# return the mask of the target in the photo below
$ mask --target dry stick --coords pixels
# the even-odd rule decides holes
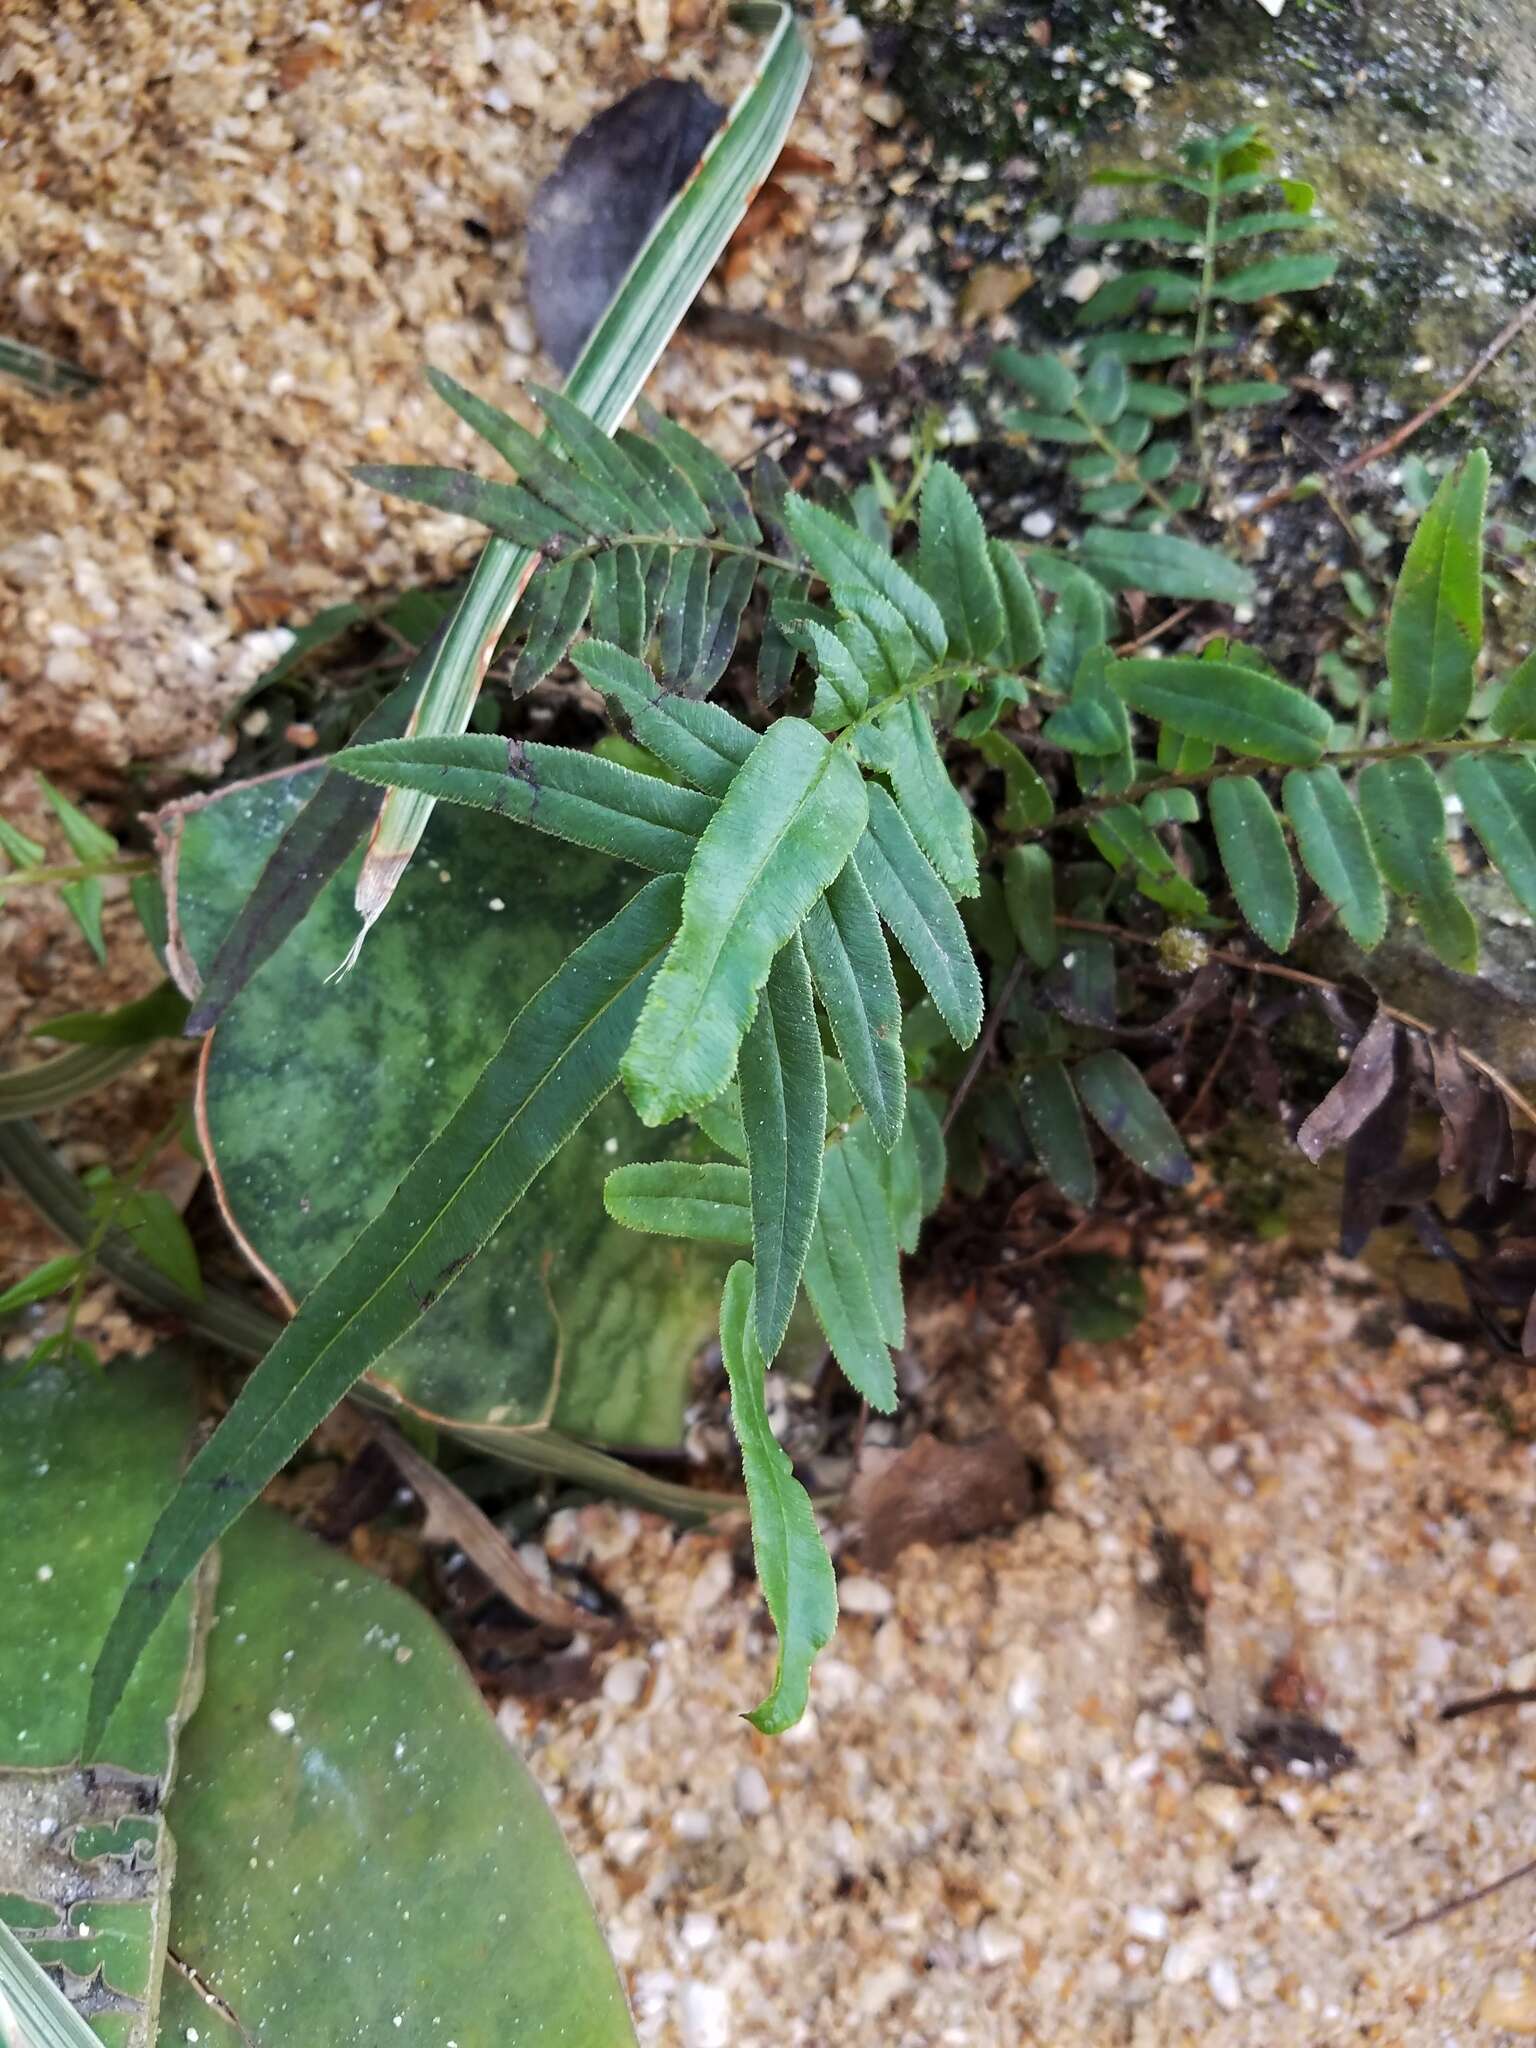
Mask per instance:
[[[1381,440],[1335,467],[1331,474],[1337,480],[1357,473],[1371,463],[1394,452],[1469,390],[1506,349],[1536,318],[1536,298],[1532,298],[1505,324],[1481,352],[1467,372],[1426,407]],[[1271,491],[1253,507],[1250,516],[1256,516],[1290,499],[1297,487],[1293,485]]]
[[[1536,1688],[1516,1689],[1502,1688],[1491,1692],[1455,1701],[1442,1709],[1437,1718],[1443,1723],[1453,1721],[1483,1710],[1507,1706],[1521,1706],[1536,1703]]]
[[[409,1444],[405,1437],[386,1423],[370,1420],[370,1431],[427,1511],[429,1536],[454,1543],[476,1565],[490,1583],[512,1603],[535,1620],[568,1634],[584,1633],[591,1638],[609,1641],[616,1632],[612,1623],[570,1602],[543,1584],[526,1568],[510,1541],[446,1474]]]
[[[1241,971],[1264,974],[1300,985],[1342,995],[1348,992],[1336,981],[1277,963],[1256,960],[1222,949],[1208,947],[1205,958]],[[1489,1082],[1536,1127],[1536,1106],[1493,1066],[1463,1046],[1457,1046],[1462,1059]],[[1059,916],[1054,920],[1058,927],[1093,933],[1156,950],[1161,942],[1158,938],[1105,923]],[[1416,1016],[1386,1004],[1378,1004],[1380,1011],[1397,1023],[1433,1038],[1436,1027]]]
[[[1191,616],[1198,608],[1194,603],[1183,605],[1151,628],[1132,639],[1116,646],[1113,651],[1117,655],[1122,657],[1130,655],[1159,639],[1175,629]]]
[[[1493,1882],[1457,1897],[1432,1910],[1416,1916],[1388,1930],[1385,1938],[1394,1939],[1413,1931],[1436,1923],[1455,1913],[1485,1900],[1536,1871],[1535,1857]]]

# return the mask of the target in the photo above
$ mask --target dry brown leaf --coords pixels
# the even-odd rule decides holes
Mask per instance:
[[[901,1452],[868,1460],[853,1479],[848,1501],[861,1526],[860,1555],[869,1570],[883,1570],[912,1542],[938,1545],[1013,1526],[1043,1505],[1039,1469],[1007,1432],[994,1431],[965,1445],[945,1444],[926,1432]]]
[[[1327,1150],[1353,1136],[1389,1095],[1395,1078],[1398,1026],[1384,1010],[1378,1010],[1373,1022],[1355,1048],[1343,1075],[1313,1112],[1304,1121],[1297,1134],[1297,1146],[1315,1166]]]
[[[1035,274],[1029,265],[981,264],[969,277],[960,295],[959,308],[962,326],[973,327],[994,316],[1008,310],[1035,282]]]

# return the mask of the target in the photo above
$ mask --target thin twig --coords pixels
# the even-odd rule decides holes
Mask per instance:
[[[1392,453],[1465,393],[1536,317],[1536,297],[1532,297],[1501,329],[1478,356],[1469,370],[1429,405],[1385,437],[1338,466],[1333,475],[1340,477],[1354,474],[1375,460]]]
[[[1205,958],[1241,971],[1264,974],[1300,985],[1340,995],[1347,994],[1342,983],[1279,963],[1252,959],[1223,949],[1207,948]],[[1464,1046],[1458,1045],[1458,1051],[1464,1062],[1478,1072],[1536,1127],[1536,1106],[1497,1069]],[[1162,944],[1159,938],[1102,922],[1058,916],[1055,920],[1057,927],[1094,933],[1155,950]],[[1398,1023],[1433,1039],[1436,1027],[1412,1014],[1383,1003],[1378,1005],[1382,1013]]]
[[[1130,640],[1116,646],[1113,651],[1118,657],[1128,656],[1153,643],[1175,629],[1191,616],[1199,608],[1191,602],[1180,607],[1147,631]]]
[[[1536,1703],[1536,1688],[1516,1689],[1503,1688],[1454,1702],[1442,1709],[1437,1718],[1443,1723],[1453,1721],[1487,1709],[1510,1706],[1521,1706]]]
[[[1394,1939],[1413,1931],[1437,1923],[1453,1914],[1485,1900],[1526,1877],[1536,1872],[1536,1858],[1533,1858],[1493,1882],[1457,1897],[1432,1910],[1414,1917],[1388,1930],[1385,1939]]]

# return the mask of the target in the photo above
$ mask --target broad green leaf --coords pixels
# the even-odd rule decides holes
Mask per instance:
[[[1208,791],[1210,813],[1223,865],[1243,916],[1263,943],[1279,954],[1287,951],[1294,936],[1299,903],[1296,879],[1281,822],[1259,781],[1246,775],[1217,778]]]
[[[816,666],[819,678],[815,722],[824,729],[835,730],[857,720],[868,704],[869,682],[840,636],[813,620],[807,620],[801,629]]]
[[[1293,829],[1302,864],[1325,898],[1336,907],[1346,931],[1365,951],[1374,948],[1384,937],[1388,918],[1385,895],[1365,827],[1337,769],[1327,765],[1308,772],[1294,770],[1285,777],[1283,792],[1284,809]]]
[[[1003,734],[988,730],[976,739],[976,750],[991,767],[1002,771],[1005,782],[1005,799],[999,820],[1006,831],[1019,833],[1048,825],[1054,813],[1054,804],[1048,787],[1020,748]]]
[[[1040,658],[1044,648],[1044,629],[1038,602],[1023,562],[1012,548],[999,540],[988,540],[988,551],[998,583],[1004,615],[1004,631],[994,657],[1000,666],[1020,670],[1030,667]]]
[[[906,1085],[901,1036],[901,1006],[891,962],[876,910],[855,863],[850,860],[806,918],[800,933],[816,990],[828,1019],[847,1077],[881,1144],[890,1149],[904,1126]]]
[[[1169,385],[1141,380],[1132,380],[1127,387],[1126,409],[1155,420],[1165,420],[1181,417],[1189,411],[1189,401],[1185,394]]]
[[[861,585],[877,592],[892,604],[905,621],[928,660],[937,663],[943,659],[949,642],[943,616],[933,598],[880,546],[821,507],[792,492],[784,500],[785,522],[815,569],[830,588]]]
[[[828,1148],[828,1170],[835,1183],[827,1222],[834,1231],[849,1223],[853,1240],[868,1276],[882,1335],[887,1343],[896,1347],[905,1341],[905,1310],[900,1268],[900,1249],[885,1190],[884,1157],[866,1121],[860,1120],[849,1129],[845,1137]],[[846,1203],[838,1183],[840,1175],[846,1178]]]
[[[1110,353],[1097,358],[1091,366],[1080,391],[1078,405],[1080,413],[1090,424],[1105,427],[1113,425],[1125,411],[1129,387],[1128,375],[1123,361]]]
[[[589,557],[544,564],[531,579],[517,614],[525,639],[513,667],[509,686],[514,695],[521,695],[536,686],[565,655],[592,608],[597,582],[595,565]],[[616,555],[633,556],[633,550],[618,550]]]
[[[1110,663],[1108,680],[1132,709],[1168,724],[1182,734],[1209,741],[1237,756],[1251,756],[1287,765],[1309,766],[1320,758],[1332,737],[1332,721],[1326,709],[1276,678],[1231,661],[1133,658]]]
[[[1536,768],[1528,758],[1515,754],[1464,755],[1453,761],[1450,772],[1452,787],[1461,801],[1467,821],[1526,912],[1536,918]]]
[[[1054,866],[1047,851],[1038,844],[1011,848],[1005,856],[1003,878],[1004,900],[1013,929],[1027,956],[1038,969],[1051,966],[1057,957],[1058,947],[1054,915]]]
[[[764,1398],[765,1363],[756,1343],[752,1267],[740,1261],[728,1275],[721,1310],[721,1353],[730,1385],[732,1422],[741,1450],[750,1510],[754,1556],[759,1581],[779,1638],[779,1655],[772,1688],[763,1703],[747,1717],[763,1734],[780,1734],[800,1720],[808,1700],[810,1669],[816,1655],[832,1637],[837,1618],[836,1581],[809,1498],[794,1476],[790,1460],[772,1435]]]
[[[1217,280],[1214,291],[1217,298],[1239,303],[1252,303],[1264,298],[1287,293],[1313,290],[1327,284],[1338,268],[1338,256],[1328,252],[1313,252],[1267,259]]]
[[[588,531],[607,533],[619,531],[623,523],[619,517],[598,515],[601,523],[589,528],[584,521],[543,502],[521,486],[499,483],[467,472],[436,465],[355,464],[349,472],[358,483],[378,491],[474,521],[519,550],[536,551],[558,540],[585,538]]]
[[[584,537],[609,535],[633,529],[639,519],[638,507],[629,504],[604,475],[597,478],[561,453],[552,437],[542,440],[510,415],[471,392],[442,371],[429,366],[426,379],[434,392],[499,453],[540,503],[554,511],[571,531]]]
[[[1278,404],[1292,397],[1290,386],[1283,382],[1259,380],[1209,384],[1205,391],[1205,402],[1212,410],[1219,411]]]
[[[804,721],[785,717],[769,728],[739,771],[700,839],[686,878],[681,929],[650,990],[622,1065],[626,1088],[644,1123],[660,1125],[713,1099],[729,1081],[773,960],[842,867],[864,830],[868,812],[864,782],[853,760]]]
[[[806,1263],[804,1281],[807,1297],[839,1368],[855,1391],[880,1413],[893,1412],[897,1402],[894,1365],[883,1336],[881,1320],[869,1274],[856,1242],[857,1219],[839,1145],[829,1146],[823,1173],[822,1205]]]
[[[1180,330],[1160,333],[1150,333],[1139,329],[1092,336],[1084,346],[1090,362],[1105,354],[1113,354],[1128,365],[1143,366],[1184,359],[1193,353],[1193,337],[1189,332]]]
[[[741,1116],[738,1085],[734,1081],[712,1101],[700,1107],[692,1118],[713,1144],[731,1158],[745,1165],[747,1158],[747,1143]]]
[[[742,617],[755,585],[758,565],[745,557],[728,557],[714,564],[709,583],[700,658],[687,683],[691,696],[704,697],[724,675],[738,642]]]
[[[1414,534],[1394,595],[1387,638],[1391,734],[1399,742],[1454,736],[1470,707],[1477,658],[1482,642],[1482,530],[1489,470],[1488,456],[1480,449],[1446,476]]]
[[[878,648],[882,667],[878,682],[877,695],[901,689],[925,663],[911,629],[896,607],[874,590],[864,587],[840,585],[834,595],[839,609],[866,630]]]
[[[757,1012],[742,1042],[739,1059],[739,1101],[748,1154],[757,1341],[765,1360],[771,1362],[784,1342],[819,1206],[827,1096],[823,1055],[806,958],[798,938],[791,938],[775,957]]]
[[[1536,741],[1536,651],[1532,651],[1508,678],[1495,703],[1489,719],[1489,729],[1496,736],[1518,741]]]
[[[1477,924],[1456,894],[1454,873],[1447,854],[1444,803],[1433,771],[1421,757],[1371,761],[1360,774],[1359,791],[1361,811],[1374,854],[1389,887],[1408,902],[1432,950],[1448,967],[1467,973],[1475,972],[1478,955]]]
[[[1091,1208],[1097,1196],[1097,1177],[1090,1141],[1070,1075],[1061,1060],[1034,1061],[1023,1069],[1019,1082],[1018,1105],[1026,1131],[1043,1172],[1063,1194],[1083,1208]]]
[[[868,826],[854,853],[858,872],[877,910],[919,975],[957,1043],[968,1047],[980,1031],[983,1004],[980,978],[965,930],[950,894],[927,861],[892,799],[878,784],[870,786]]]
[[[1011,346],[996,350],[991,359],[991,367],[1018,385],[1040,406],[1050,413],[1069,414],[1074,406],[1079,388],[1077,378],[1059,356],[1048,354],[1024,354]]]
[[[922,1194],[922,1211],[925,1216],[933,1212],[942,1200],[947,1178],[946,1139],[931,1091],[914,1087],[909,1094],[908,1112],[916,1146]]]
[[[1113,588],[1130,588],[1181,599],[1204,600],[1236,605],[1251,601],[1255,588],[1253,573],[1217,550],[1173,535],[1092,527],[1083,534],[1078,553],[1086,569]]]
[[[980,660],[992,653],[1003,636],[1005,622],[1001,593],[989,553],[982,518],[970,493],[956,472],[942,461],[933,462],[923,481],[920,503],[918,574],[942,614],[950,650],[957,656]]]
[[[902,814],[922,850],[949,890],[957,897],[975,896],[979,883],[972,815],[944,763],[927,709],[916,697],[905,697],[882,709],[858,736],[861,757],[890,780]]]
[[[69,1253],[48,1259],[0,1293],[0,1315],[8,1315],[67,1290],[87,1267],[88,1263],[81,1254]]]
[[[629,522],[637,528],[654,530],[665,523],[666,513],[649,481],[648,473],[637,467],[615,440],[564,394],[533,382],[527,387],[553,432],[540,447],[561,446],[575,467],[597,488],[621,506]]]
[[[758,740],[753,730],[718,705],[690,700],[662,690],[646,664],[624,651],[590,639],[578,648],[573,658],[583,677],[626,714],[637,741],[695,788],[715,797],[724,797]]]
[[[1193,1166],[1172,1123],[1136,1069],[1122,1052],[1106,1049],[1078,1063],[1071,1074],[1081,1101],[1107,1138],[1149,1175],[1171,1187],[1183,1187],[1193,1178]]]
[[[712,529],[708,511],[690,480],[662,451],[654,441],[621,427],[614,434],[613,441],[628,457],[632,465],[646,480],[652,494],[662,508],[665,527],[680,537],[704,538]]]
[[[1079,326],[1100,327],[1129,314],[1148,315],[1176,314],[1190,309],[1199,298],[1199,279],[1195,275],[1154,267],[1129,271],[1100,286],[1078,313]]]
[[[1095,518],[1120,518],[1140,503],[1146,495],[1143,483],[1138,480],[1128,480],[1104,485],[1084,492],[1082,498],[1082,508],[1085,514]]]
[[[466,1098],[425,1149],[381,1212],[312,1292],[249,1380],[158,1522],[104,1645],[94,1675],[86,1749],[93,1752],[145,1644],[204,1554],[363,1372],[422,1318],[614,1082],[650,980],[676,927],[682,889],[670,875],[651,882],[611,921],[580,946],[521,1011]]]
[[[1228,246],[1236,242],[1276,232],[1293,232],[1332,225],[1321,216],[1306,217],[1310,210],[1289,206],[1276,210],[1253,210],[1239,214],[1218,227],[1214,240],[1218,246]]]
[[[1141,811],[1130,804],[1113,807],[1088,821],[1086,830],[1096,848],[1116,871],[1128,864],[1134,869],[1137,888],[1181,916],[1203,917],[1209,907],[1203,893],[1183,875]]]
[[[46,857],[46,849],[42,844],[32,839],[4,819],[0,817],[0,853],[4,853],[15,866],[23,870],[43,864]]]
[[[712,798],[574,748],[557,747],[487,734],[385,742],[344,750],[333,759],[335,767],[366,782],[422,790],[437,799],[481,809],[657,872],[685,872],[718,806]]]
[[[1201,816],[1199,801],[1193,789],[1175,788],[1170,790],[1153,791],[1143,798],[1140,807],[1149,824],[1160,826],[1168,824],[1196,824]]]
[[[455,1647],[418,1602],[277,1514],[258,1507],[225,1540],[202,1699],[187,1729],[168,1814],[178,1853],[171,1913],[171,1949],[236,2015],[242,2044],[302,2039],[306,2048],[361,2048],[362,2043],[502,2043],[514,2048],[634,2048],[625,1998],[569,1851],[543,1794],[487,1711]],[[216,2008],[203,2007],[188,2029],[160,2032],[161,2048],[231,2043]]]
[[[667,689],[692,694],[691,682],[702,656],[710,576],[710,559],[703,550],[684,550],[675,555],[661,603],[657,628],[659,648],[658,679]]]
[[[615,1169],[604,1182],[603,1199],[607,1213],[617,1222],[636,1231],[749,1248],[753,1239],[748,1171],[744,1166],[722,1163],[700,1164],[678,1160],[636,1163]]]
[[[882,1157],[880,1164],[885,1198],[900,1249],[909,1253],[917,1249],[924,1212],[921,1168],[913,1119],[909,1118],[904,1121],[898,1140]]]
[[[1106,677],[1107,651],[1100,645],[1085,650],[1073,679],[1070,700],[1050,714],[1042,730],[1044,739],[1075,754],[1097,757],[1123,755],[1129,763],[1131,735],[1124,703]]]

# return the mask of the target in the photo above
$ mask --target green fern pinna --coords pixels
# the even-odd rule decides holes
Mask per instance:
[[[484,809],[648,869],[653,877],[525,1004],[468,1094],[377,1216],[309,1295],[192,1468],[154,1533],[97,1669],[93,1724],[100,1728],[149,1634],[204,1552],[347,1390],[426,1311],[610,1088],[621,1086],[648,1125],[691,1116],[716,1156],[621,1168],[605,1191],[619,1223],[741,1247],[725,1288],[720,1324],[763,1589],[781,1639],[778,1672],[755,1723],[780,1731],[804,1710],[811,1662],[835,1626],[835,1584],[810,1503],[768,1427],[763,1384],[802,1289],[848,1382],[876,1409],[895,1404],[894,1350],[904,1339],[900,1266],[946,1177],[940,1101],[910,1077],[923,1036],[975,1046],[987,1008],[972,933],[989,958],[994,1004],[1016,998],[1022,976],[1066,973],[1085,1011],[1107,939],[1058,948],[1059,917],[1136,890],[1181,934],[1221,928],[1224,886],[1259,942],[1279,953],[1293,940],[1303,888],[1315,889],[1364,948],[1382,939],[1396,898],[1450,966],[1473,968],[1478,940],[1448,857],[1443,773],[1486,854],[1536,915],[1536,658],[1494,691],[1478,687],[1486,457],[1476,454],[1444,482],[1418,528],[1398,585],[1389,634],[1390,732],[1364,744],[1246,646],[1217,640],[1199,657],[1115,657],[1113,595],[1084,569],[1052,564],[1048,617],[1018,551],[992,537],[955,471],[934,461],[922,479],[914,547],[859,494],[849,519],[792,493],[769,464],[748,488],[704,445],[661,418],[609,438],[555,393],[534,392],[551,430],[543,441],[442,377],[441,394],[515,466],[516,485],[440,470],[368,470],[365,478],[419,502],[460,511],[543,557],[514,618],[513,688],[531,689],[568,655],[611,710],[623,758],[483,734],[356,744],[335,765],[363,782]],[[1092,1199],[1090,1122],[1146,1169],[1177,1185],[1191,1170],[1176,1133],[1130,1061],[1017,1000],[1008,1014],[1026,1053],[1020,1110],[1041,1167],[1078,1201]],[[766,606],[753,720],[712,701],[755,593]],[[984,833],[956,776],[1001,775],[995,836]],[[1041,841],[1065,830],[1077,841],[1071,861],[1052,860]]]

